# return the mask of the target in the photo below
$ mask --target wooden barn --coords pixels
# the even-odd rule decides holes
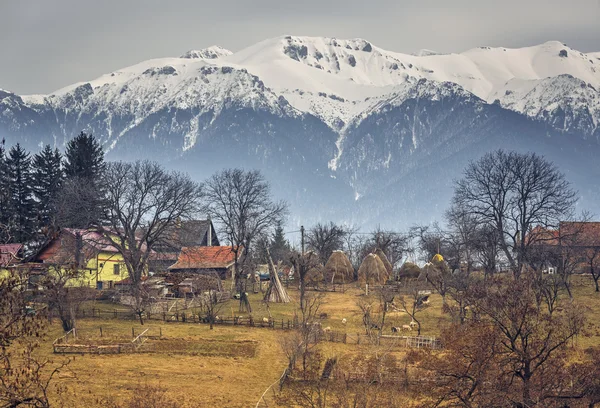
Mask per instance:
[[[181,221],[171,228],[166,235],[165,239],[155,245],[149,259],[149,268],[150,272],[157,273],[168,271],[170,266],[176,263],[182,248],[188,247],[211,246],[219,246],[220,244],[211,219],[206,220],[195,220]]]
[[[170,266],[168,270],[175,273],[184,273],[188,276],[191,274],[198,274],[217,275],[222,279],[232,275],[235,258],[235,254],[230,246],[194,246],[192,247],[185,247],[181,249],[176,263]]]

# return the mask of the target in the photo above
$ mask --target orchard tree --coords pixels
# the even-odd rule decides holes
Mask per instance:
[[[556,166],[543,157],[533,153],[523,154],[499,150],[487,154],[477,161],[470,163],[464,171],[463,178],[456,182],[453,200],[453,205],[463,213],[476,219],[478,223],[489,226],[496,231],[500,248],[515,276],[520,276],[527,262],[530,248],[540,240],[532,232],[537,225],[543,229],[557,229],[561,220],[567,219],[572,215],[576,199],[576,193]]]
[[[155,246],[166,239],[172,230],[179,222],[196,218],[201,210],[201,186],[182,173],[168,171],[156,163],[148,161],[137,161],[133,163],[119,162],[109,163],[104,174],[106,213],[106,222],[94,226],[105,240],[115,247],[123,257],[132,286],[132,293],[135,303],[134,308],[142,324],[147,298],[142,286],[142,278],[146,272],[149,256]]]
[[[345,243],[345,239],[349,232],[344,226],[331,222],[327,224],[318,223],[307,231],[306,238],[306,242],[308,249],[316,252],[321,262],[323,263],[327,262],[333,251],[342,249]]]
[[[222,231],[227,238],[234,254],[234,280],[236,289],[240,294],[240,308],[251,312],[251,307],[246,295],[247,273],[246,262],[250,261],[250,252],[255,241],[272,229],[271,228],[284,220],[288,211],[288,204],[283,201],[274,201],[271,195],[270,185],[259,171],[245,171],[241,169],[227,169],[213,175],[204,185],[204,198],[206,202],[205,210],[212,219],[217,221]]]

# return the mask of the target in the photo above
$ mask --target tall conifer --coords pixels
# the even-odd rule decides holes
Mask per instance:
[[[42,151],[34,156],[32,162],[33,194],[35,198],[40,222],[40,227],[48,227],[53,223],[55,199],[60,190],[63,179],[63,172],[61,166],[62,157],[58,149],[54,150],[47,144]]]
[[[30,155],[18,144],[10,149],[6,162],[9,186],[9,223],[12,231],[11,236],[11,242],[25,243],[30,240],[34,232],[36,215],[35,212],[35,203],[32,196],[32,183]]]

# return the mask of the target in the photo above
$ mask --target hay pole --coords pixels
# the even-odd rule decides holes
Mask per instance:
[[[277,303],[288,303],[291,301],[287,292],[281,283],[279,277],[272,260],[269,249],[265,248],[267,253],[269,270],[270,270],[270,284],[266,294],[265,293],[264,301],[269,301]]]

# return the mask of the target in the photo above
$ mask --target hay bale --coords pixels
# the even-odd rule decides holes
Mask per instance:
[[[377,248],[374,253],[381,259],[385,267],[388,274],[388,277],[393,275],[393,267],[392,265],[383,251],[379,248]]]
[[[310,266],[305,276],[305,283],[311,283],[315,284],[322,283],[324,279],[324,275],[325,269],[323,265],[319,263]]]
[[[349,259],[343,251],[334,251],[328,260],[324,268],[325,279],[327,283],[342,284],[348,283],[354,281],[354,269]]]
[[[376,254],[370,254],[366,256],[361,265],[358,272],[358,279],[361,284],[382,284],[386,282],[388,278],[387,271],[383,262]]]
[[[398,275],[400,279],[417,279],[420,277],[421,273],[421,268],[417,265],[411,262],[405,262],[401,267]]]

